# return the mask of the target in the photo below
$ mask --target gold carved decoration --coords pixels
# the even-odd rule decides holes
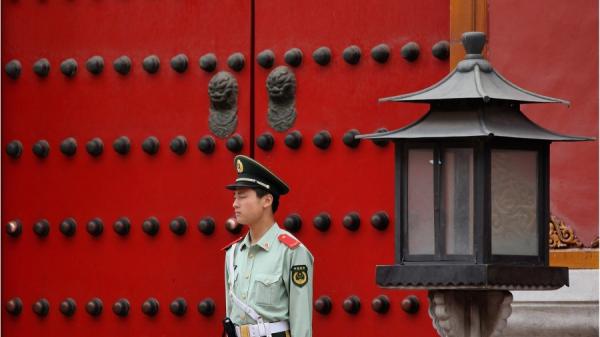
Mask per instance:
[[[591,243],[591,248],[598,248],[599,246],[599,237],[597,236]]]
[[[551,216],[549,227],[549,247],[553,249],[576,248],[583,248],[583,243],[578,239],[574,233],[573,229],[568,226],[560,219],[554,216]]]

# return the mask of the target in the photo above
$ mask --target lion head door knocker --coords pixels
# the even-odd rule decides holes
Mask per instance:
[[[271,71],[266,81],[266,85],[269,97],[268,122],[271,127],[277,131],[284,131],[292,127],[296,117],[295,101],[296,85],[296,79],[294,74],[287,66],[280,66]]]
[[[209,114],[209,128],[215,135],[221,138],[225,138],[232,134],[235,130],[237,125],[237,103],[238,87],[236,79],[229,73],[225,71],[221,71],[213,76],[208,85],[208,92],[210,101]]]

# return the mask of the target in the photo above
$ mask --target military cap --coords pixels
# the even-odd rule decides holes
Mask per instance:
[[[234,158],[234,166],[238,174],[235,183],[227,185],[226,188],[232,190],[240,188],[250,188],[257,187],[262,188],[275,195],[283,195],[289,192],[289,188],[286,183],[267,168],[258,162],[251,158],[243,155],[239,155]]]

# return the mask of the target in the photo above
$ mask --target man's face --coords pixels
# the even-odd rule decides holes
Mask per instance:
[[[241,188],[234,191],[234,197],[233,206],[237,222],[241,224],[256,224],[265,211],[271,204],[268,194],[259,199],[254,190],[249,188]]]

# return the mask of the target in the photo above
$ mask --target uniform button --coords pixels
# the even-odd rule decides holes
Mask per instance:
[[[249,256],[250,260],[251,259],[254,257],[251,253]]]
[[[247,280],[249,278],[249,274],[246,274],[245,277]]]
[[[246,297],[246,295],[242,295],[242,298],[245,299]]]

